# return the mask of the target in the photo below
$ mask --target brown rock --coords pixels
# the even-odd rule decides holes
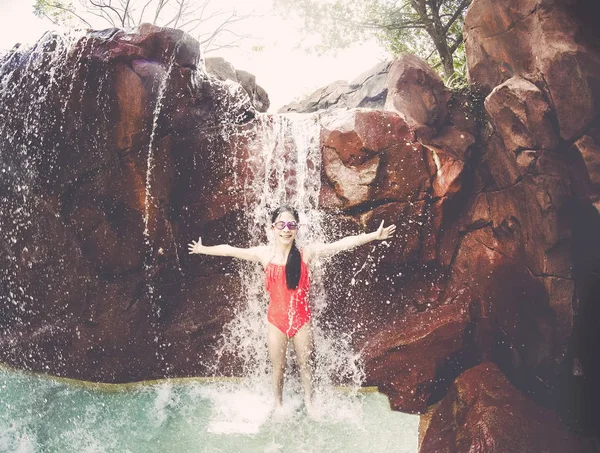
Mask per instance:
[[[596,130],[590,135],[586,135],[573,144],[569,152],[577,155],[577,160],[581,159],[583,164],[579,166],[579,170],[574,173],[574,179],[579,188],[578,192],[584,197],[588,198],[600,212],[600,135]]]
[[[419,414],[425,412],[428,401],[436,387],[436,379],[441,366],[450,357],[458,353],[464,346],[465,330],[469,322],[469,313],[465,306],[459,303],[454,303],[431,311],[407,316],[402,319],[392,319],[388,330],[379,332],[368,339],[363,347],[363,353],[368,385],[377,385],[380,391],[388,396],[392,409]],[[455,365],[460,369],[460,364]]]
[[[363,163],[373,155],[382,151],[394,145],[408,141],[412,142],[412,137],[405,122],[395,113],[378,110],[362,109],[353,109],[346,111],[337,111],[326,116],[321,120],[322,128],[322,134],[321,141],[324,146],[335,149],[344,164],[349,165],[358,165]]]
[[[541,91],[532,83],[520,77],[513,77],[495,88],[485,100],[485,107],[494,125],[496,133],[502,138],[506,149],[513,152],[523,148],[546,149],[554,149],[558,144],[558,138],[553,126],[553,112]]]
[[[344,202],[345,207],[351,207],[366,202],[371,198],[372,190],[372,184],[376,177],[380,162],[379,155],[357,167],[347,167],[332,148],[323,147],[323,152],[324,166],[326,175],[333,185],[336,193]]]
[[[430,184],[430,178],[422,147],[413,141],[404,121],[395,113],[361,109],[348,111],[335,111],[326,116],[322,121],[323,127],[321,135],[323,145],[323,167],[328,180],[333,186],[338,197],[343,200],[344,209],[359,205],[371,200],[407,201],[423,199]]]
[[[553,0],[511,0],[500,5],[492,0],[475,0],[469,8],[465,20],[465,43],[470,80],[489,93],[497,86],[514,76],[520,76],[532,81],[539,81],[558,118],[560,137],[566,140],[571,140],[579,136],[597,115],[594,100],[600,77],[600,58],[591,41],[587,42],[579,35],[580,23],[574,15],[576,1],[561,2]]]
[[[594,451],[591,444],[577,438],[564,426],[556,415],[547,409],[538,406],[517,390],[510,383],[493,363],[486,362],[466,371],[457,378],[442,401],[431,409],[430,419],[419,452],[424,453],[476,452],[557,452],[589,452]]]
[[[448,106],[448,121],[459,130],[464,131],[475,137],[480,133],[482,116],[479,97],[477,94],[470,92],[463,92],[453,91]]]
[[[450,94],[438,75],[422,60],[414,55],[404,54],[392,64],[388,77],[388,93],[385,106],[385,110],[396,110],[410,127],[421,135],[444,124],[448,114],[448,105]]]
[[[521,171],[518,165],[515,154],[506,149],[503,144],[501,138],[496,135],[492,135],[483,145],[483,151],[480,164],[476,170],[482,178],[485,186],[485,190],[501,190],[513,186],[521,176]]]
[[[424,199],[431,185],[431,178],[427,164],[425,151],[421,145],[417,143],[406,142],[401,144],[392,146],[381,153],[381,163],[377,179],[374,184],[373,200],[383,200],[412,201]]]
[[[462,181],[462,175],[465,165],[465,161],[469,154],[470,148],[474,145],[475,141],[473,137],[468,132],[460,131],[451,126],[443,129],[441,133],[424,142],[424,146],[429,150],[429,167],[433,170],[429,171],[434,174],[433,184],[433,195],[439,197],[446,197],[454,195],[460,190]]]
[[[393,224],[397,227],[395,235],[395,240],[386,242],[387,249],[383,254],[382,262],[396,265],[408,262],[417,256],[421,249],[421,245],[420,230],[422,229],[425,201],[415,201],[417,202],[399,203],[388,203],[371,210],[361,216],[361,224],[365,226],[365,231],[373,231],[377,229],[381,221],[385,221],[385,225]]]

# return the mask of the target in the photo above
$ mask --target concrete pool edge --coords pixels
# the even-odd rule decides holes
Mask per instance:
[[[7,371],[24,374],[30,376],[66,384],[77,387],[107,392],[121,392],[133,390],[139,388],[171,383],[178,384],[185,384],[196,383],[203,384],[221,382],[242,383],[245,379],[241,377],[211,376],[177,377],[137,381],[122,383],[110,383],[89,381],[52,375],[50,374],[28,370],[19,369],[0,362],[0,371]],[[356,390],[346,386],[334,386],[335,390],[343,392],[372,393],[378,393],[378,387],[374,386],[369,386],[361,387]]]

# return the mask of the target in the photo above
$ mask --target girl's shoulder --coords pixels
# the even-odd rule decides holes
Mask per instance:
[[[272,247],[271,247],[267,245],[256,246],[256,252],[260,260],[261,263],[265,268],[271,260],[271,259],[273,255]]]

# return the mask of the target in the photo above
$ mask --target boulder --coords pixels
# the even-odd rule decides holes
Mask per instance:
[[[532,83],[520,77],[513,77],[495,88],[485,100],[485,108],[492,121],[496,132],[502,139],[507,150],[514,152],[523,149],[554,149],[558,144],[558,137],[554,128],[555,119],[551,108],[542,92]]]
[[[351,81],[336,81],[315,91],[305,99],[288,104],[279,109],[279,113],[294,112],[305,113],[335,108],[382,108],[385,102],[387,94],[387,77],[391,62],[385,61],[364,72]]]
[[[432,408],[426,417],[427,422],[419,449],[420,453],[481,452],[546,452],[550,453],[577,452],[581,453],[596,451],[592,442],[580,439],[570,432],[567,428],[553,412],[536,404],[512,385],[494,363],[485,362],[462,373],[454,382],[440,403]]]
[[[450,99],[450,93],[440,78],[426,62],[414,55],[404,54],[395,60],[390,68],[388,76],[388,93],[384,109],[397,111],[412,129],[420,135],[427,136],[434,130],[442,126],[446,121],[448,114],[448,103]]]
[[[552,0],[511,0],[501,5],[491,0],[478,0],[471,3],[466,15],[464,32],[469,78],[487,93],[513,77],[519,76],[534,82],[542,89],[553,108],[558,122],[558,134],[562,139],[571,140],[581,135],[593,120],[597,113],[595,102],[599,94],[600,82],[600,58],[594,50],[594,38],[579,32],[581,20],[576,14],[585,3],[592,4],[586,0],[570,0],[563,2]]]
[[[574,143],[568,152],[572,154],[574,178],[578,185],[577,190],[579,195],[585,199],[589,199],[600,213],[600,133],[598,129],[594,129]]]
[[[210,57],[205,59],[205,69],[208,74],[215,77],[219,80],[233,82],[241,85],[249,97],[252,104],[258,112],[266,112],[270,105],[268,94],[263,88],[256,83],[256,79],[254,75],[246,71],[241,70],[237,70],[227,61],[221,57]]]

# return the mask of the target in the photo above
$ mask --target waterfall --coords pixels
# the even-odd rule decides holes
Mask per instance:
[[[83,69],[79,65],[81,55],[75,55],[75,67],[68,69],[68,63],[73,61],[70,51],[81,36],[75,33],[64,35],[47,33],[31,48],[21,48],[0,56],[0,157],[0,210],[3,214],[0,218],[0,256],[2,260],[0,275],[5,291],[0,291],[0,320],[13,319],[12,323],[0,326],[4,331],[4,337],[9,339],[28,326],[28,319],[33,316],[43,316],[35,286],[41,286],[38,282],[53,279],[47,272],[41,275],[44,258],[53,252],[38,241],[43,232],[39,224],[34,221],[36,217],[53,209],[45,196],[51,199],[51,193],[44,193],[44,189],[50,186],[59,170],[57,163],[60,145],[53,140],[53,134],[59,129],[62,133],[65,123],[65,115],[74,113],[64,111],[69,97],[77,91],[74,85],[75,73]],[[55,98],[67,84],[69,89],[61,100]],[[50,168],[50,173],[40,174],[40,168]],[[37,87],[33,94],[28,88],[33,86]],[[76,88],[84,92],[86,85]],[[53,105],[62,105],[60,109],[53,109]],[[64,83],[70,77],[71,84]],[[19,274],[29,278],[17,278]]]
[[[263,245],[265,240],[271,240],[268,234],[272,213],[280,204],[292,205],[299,213],[301,226],[297,238],[298,246],[301,250],[305,244],[326,242],[330,239],[324,229],[324,214],[319,208],[319,194],[321,187],[321,171],[320,126],[318,114],[306,115],[275,115],[258,117],[253,141],[247,144],[250,153],[248,177],[243,182],[247,200],[245,208],[249,215],[248,231],[253,241],[249,246]],[[266,343],[268,296],[264,288],[264,270],[260,264],[242,263],[239,273],[244,293],[235,319],[225,326],[218,356],[232,355],[240,358],[244,365],[244,374],[248,386],[270,398],[270,380],[271,370]],[[313,314],[312,323],[314,331],[314,350],[316,362],[314,377],[317,401],[323,406],[330,403],[340,406],[339,394],[334,395],[332,390],[341,375],[351,384],[351,394],[355,395],[365,377],[359,354],[353,351],[350,343],[351,333],[343,335],[329,333],[328,328],[319,322],[320,316],[328,304],[323,279],[323,264],[316,261],[311,267],[311,287],[309,301]],[[296,404],[301,393],[293,356],[293,347],[290,341],[288,348],[287,368],[284,389],[291,389],[284,398],[296,395]]]

